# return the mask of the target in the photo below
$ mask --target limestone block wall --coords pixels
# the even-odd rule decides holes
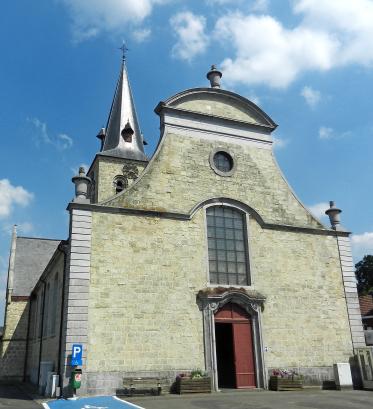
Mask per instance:
[[[58,370],[58,355],[60,340],[60,330],[62,299],[64,264],[64,256],[61,251],[53,264],[48,266],[48,271],[43,278],[43,282],[40,282],[33,294],[31,310],[28,351],[26,374],[28,380],[32,383],[36,383],[38,378],[39,362],[52,362],[54,371]],[[44,300],[44,295],[43,293],[45,288],[49,288],[50,294],[46,295],[45,302],[43,323],[44,331],[41,331],[41,314],[40,309]]]
[[[255,220],[250,219],[250,244],[253,284],[256,289],[267,296],[262,317],[263,342],[266,348],[265,361],[268,368],[317,368],[330,367],[337,362],[348,362],[353,353],[350,330],[336,238],[332,236],[262,229]]]
[[[204,232],[200,227],[203,222],[203,216],[201,212],[190,222],[177,222],[173,220],[98,213],[93,212],[92,217],[92,247],[89,310],[89,330],[87,364],[86,370],[90,379],[87,387],[100,392],[105,386],[105,379],[98,380],[96,373],[107,373],[112,390],[121,386],[121,379],[124,374],[154,372],[162,374],[196,368],[204,368],[202,314],[196,303],[196,295],[199,289],[206,285],[204,246],[199,245],[204,241]]]
[[[89,352],[87,356],[88,390],[103,386],[109,377],[112,387],[120,387],[121,376],[126,373],[157,372],[175,372],[204,366],[202,316],[196,304],[196,293],[208,285],[207,250],[204,209],[200,209],[190,221],[111,214],[93,213],[91,275],[89,310]],[[262,315],[262,333],[264,346],[269,350],[264,354],[266,368],[299,368],[314,380],[321,377],[330,378],[333,362],[348,362],[353,352],[336,238],[332,236],[282,230],[263,229],[251,216],[249,226],[250,258],[254,288],[267,297]],[[97,378],[99,372],[108,374]]]
[[[165,133],[158,150],[141,176],[128,190],[105,202],[105,206],[181,214],[184,220],[175,220],[166,215],[162,218],[105,211],[92,213],[91,276],[89,306],[89,351],[87,357],[88,390],[97,390],[99,383],[95,373],[108,373],[107,385],[112,388],[120,386],[120,377],[125,373],[147,371],[173,371],[204,366],[202,316],[196,305],[196,293],[208,284],[206,231],[203,209],[197,210],[190,221],[185,219],[198,204],[213,198],[225,198],[242,203],[251,209],[249,240],[254,289],[267,296],[262,318],[263,341],[268,350],[264,355],[265,367],[297,367],[313,376],[328,376],[334,362],[346,362],[353,353],[338,247],[337,238],[308,212],[293,193],[278,167],[269,144],[203,132],[166,127]],[[230,177],[222,177],[214,172],[210,164],[210,154],[218,149],[227,150],[232,156],[237,168]]]
[[[6,321],[5,330],[1,344],[0,369],[0,380],[23,380],[24,368],[26,345],[27,326],[29,306],[27,298],[25,299],[13,297],[8,304],[6,308]]]
[[[110,198],[116,194],[114,185],[113,183],[116,176],[123,176],[127,181],[129,186],[136,180],[135,174],[140,175],[146,165],[146,162],[134,161],[111,157],[99,156],[95,159],[95,163],[88,175],[90,177],[94,180],[94,202],[101,202]]]
[[[138,208],[149,210],[188,213],[196,204],[213,197],[227,197],[246,203],[257,211],[267,223],[278,223],[295,226],[323,228],[321,224],[304,208],[294,195],[279,169],[275,160],[271,149],[261,148],[246,141],[230,139],[204,138],[200,135],[191,135],[177,134],[172,130],[165,135],[160,147],[138,182],[112,200],[108,204],[115,207]],[[216,174],[211,168],[209,160],[211,152],[217,148],[228,149],[237,165],[235,173],[230,177],[223,177]]]
[[[229,118],[235,120],[253,123],[261,122],[258,116],[254,114],[254,111],[249,112],[247,108],[242,106],[242,102],[240,103],[236,100],[230,97],[229,102],[222,102],[220,95],[210,95],[203,98],[199,97],[197,101],[193,98],[186,98],[181,102],[177,102],[177,107],[195,112],[199,112],[203,114],[208,114],[220,117]]]

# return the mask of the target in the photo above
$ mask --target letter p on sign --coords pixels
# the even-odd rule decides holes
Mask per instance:
[[[72,346],[71,365],[72,366],[81,366],[82,364],[82,359],[83,345],[81,344],[73,344]]]

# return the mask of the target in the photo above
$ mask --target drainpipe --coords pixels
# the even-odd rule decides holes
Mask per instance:
[[[40,336],[39,351],[38,373],[38,385],[39,387],[40,378],[41,364],[42,352],[44,325],[45,302],[46,294],[46,285],[45,281],[41,280],[41,281],[43,284],[43,294],[42,309],[41,328]]]

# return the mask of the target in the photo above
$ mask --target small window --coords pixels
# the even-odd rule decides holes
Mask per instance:
[[[128,184],[127,180],[122,176],[117,176],[114,180],[114,185],[115,193],[117,194],[121,192],[125,189],[127,188]]]
[[[209,263],[210,283],[214,284],[233,285],[250,285],[246,231],[245,215],[240,211],[233,208],[221,206],[214,206],[208,208],[206,212],[207,218],[208,248]]]
[[[233,160],[231,156],[227,153],[222,151],[216,152],[213,159],[215,167],[222,172],[229,172],[232,170],[233,166]]]
[[[116,193],[119,193],[124,190],[124,184],[122,180],[118,180],[116,183]]]

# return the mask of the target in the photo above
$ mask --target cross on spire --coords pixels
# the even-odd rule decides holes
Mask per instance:
[[[126,58],[126,52],[129,50],[126,45],[124,40],[123,39],[122,46],[118,48],[118,49],[122,51],[122,61],[124,62]]]

